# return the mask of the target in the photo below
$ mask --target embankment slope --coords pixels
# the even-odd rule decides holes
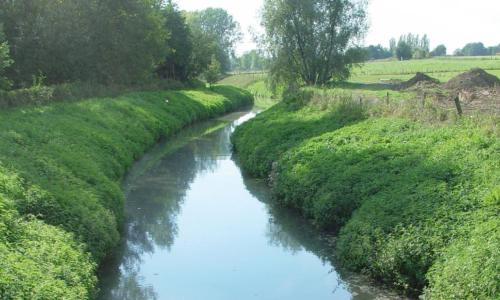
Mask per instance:
[[[233,87],[217,86],[212,89],[133,93],[112,99],[91,99],[74,103],[62,103],[36,107],[26,107],[0,112],[0,299],[85,299],[94,297],[96,279],[95,268],[117,243],[120,237],[119,229],[123,218],[124,197],[120,187],[122,177],[133,162],[162,137],[168,137],[193,122],[218,116],[253,102],[252,96],[248,93]]]
[[[499,299],[500,236],[500,143],[496,129],[497,120],[485,125],[476,118],[465,118],[453,122],[429,124],[401,117],[377,117],[353,101],[342,100],[319,106],[298,97],[286,100],[238,128],[233,137],[234,147],[243,167],[254,175],[270,179],[277,204],[297,209],[320,228],[338,233],[337,245],[331,250],[345,267],[366,273],[413,296],[424,294],[429,299]]]

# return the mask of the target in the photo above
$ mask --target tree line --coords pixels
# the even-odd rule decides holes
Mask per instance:
[[[37,80],[51,85],[72,82],[93,82],[103,84],[114,84],[139,85],[157,77],[182,81],[187,81],[201,75],[215,65],[220,66],[220,71],[226,71],[230,69],[235,44],[241,36],[239,25],[224,9],[212,8],[191,12],[181,11],[173,1],[149,0],[39,0],[35,1],[25,0],[18,1],[8,0],[0,2],[0,89],[29,87]]]
[[[426,34],[421,37],[416,34],[409,33],[409,34],[400,36],[399,40],[391,39],[389,43],[389,48],[386,48],[381,45],[371,45],[365,48],[365,52],[367,59],[372,60],[392,58],[396,58],[400,60],[421,59],[433,57],[445,56],[448,54],[448,50],[444,44],[439,45],[430,52],[430,42]],[[500,51],[500,44],[497,46],[485,47],[483,43],[477,42],[479,43],[468,43],[462,48],[455,50],[453,54],[455,56],[480,56],[497,55]]]

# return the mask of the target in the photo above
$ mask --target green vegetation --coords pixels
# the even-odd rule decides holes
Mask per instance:
[[[500,76],[500,57],[495,57],[488,56],[486,57],[442,57],[422,60],[400,61],[396,61],[392,60],[367,62],[362,67],[353,69],[353,75],[349,80],[355,82],[359,82],[370,83],[391,80],[407,80],[414,76],[416,72],[423,72],[443,82],[445,82],[457,75],[473,68],[481,68],[494,75]]]
[[[252,50],[244,53],[239,57],[235,57],[232,62],[232,70],[235,72],[262,72],[268,69],[270,63],[270,59],[263,54],[261,50]]]
[[[251,104],[252,98],[250,94],[233,87],[217,86],[210,89],[130,93],[114,99],[94,99],[73,103],[62,103],[45,106],[28,107],[0,112],[0,211],[0,299],[32,298],[37,299],[78,299],[91,298],[94,292],[95,279],[94,275],[95,267],[118,242],[120,225],[123,220],[124,197],[120,188],[121,179],[128,167],[146,150],[162,137],[171,135],[192,122],[222,114],[242,106]]]
[[[500,258],[497,249],[500,236],[498,229],[500,171],[498,167],[500,145],[497,130],[498,118],[481,116],[458,120],[449,114],[445,118],[442,112],[432,107],[417,113],[412,100],[396,100],[388,105],[376,104],[361,104],[344,90],[321,91],[310,88],[298,95],[288,97],[283,101],[237,129],[233,137],[234,146],[243,167],[253,175],[270,179],[277,204],[296,209],[322,229],[338,232],[339,236],[333,252],[347,269],[364,272],[413,296],[423,293],[431,299],[463,298],[484,299],[496,299],[500,290],[498,268]],[[444,118],[447,122],[438,122]]]
[[[216,82],[218,82],[217,81],[221,75],[221,66],[220,62],[216,59],[215,55],[213,56],[212,57],[211,62],[204,74],[205,79],[209,85],[210,86]]]
[[[364,2],[349,0],[324,0],[304,1],[284,0],[286,1],[266,0],[262,12],[262,24],[265,30],[263,43],[273,59],[270,66],[270,77],[274,83],[281,83],[287,85],[300,84],[304,83],[308,85],[322,85],[332,80],[340,80],[348,78],[353,65],[363,61],[365,54],[364,50],[353,46],[366,30],[366,8]]]
[[[254,96],[255,102],[255,107],[262,109],[267,109],[276,104],[279,100],[278,101],[279,96],[276,96],[282,93],[281,89],[277,89],[279,90],[274,93],[270,90],[269,85],[267,73],[243,73],[229,76],[225,78],[219,82],[221,84],[234,86],[248,90]]]

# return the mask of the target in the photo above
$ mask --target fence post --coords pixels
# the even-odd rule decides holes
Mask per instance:
[[[458,115],[461,116],[463,115],[463,111],[461,105],[459,95],[457,95],[454,100],[455,102],[456,107],[458,112]]]
[[[389,105],[390,101],[390,96],[389,92],[387,92],[386,101],[386,105]]]
[[[424,90],[422,97],[422,109],[426,108],[425,107],[426,100],[426,96],[427,96],[425,91]]]

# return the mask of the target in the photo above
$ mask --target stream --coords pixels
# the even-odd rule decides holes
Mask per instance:
[[[255,112],[240,112],[189,127],[176,137],[158,145],[133,166],[123,184],[126,197],[126,222],[123,241],[113,257],[100,270],[100,300],[151,299],[196,300],[207,299],[223,300],[250,299],[360,299],[401,299],[359,277],[339,272],[328,255],[332,239],[318,232],[299,216],[290,211],[277,208],[270,204],[270,192],[264,182],[247,177],[239,167],[231,151],[230,135],[237,126],[255,116]]]

